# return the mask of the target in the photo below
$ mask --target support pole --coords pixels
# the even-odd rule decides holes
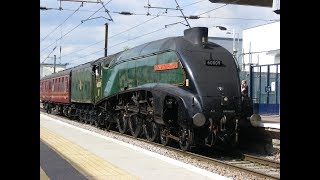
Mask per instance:
[[[56,55],[54,55],[54,73],[56,73]]]
[[[108,23],[106,23],[105,26],[105,49],[104,47],[105,51],[104,56],[107,57],[107,53],[108,43]]]

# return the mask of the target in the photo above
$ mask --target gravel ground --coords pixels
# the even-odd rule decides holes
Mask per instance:
[[[72,121],[63,117],[59,117],[45,113],[41,112],[42,113],[60,121],[85,129],[95,132],[99,134],[119,140],[128,143],[157,153],[180,161],[185,163],[190,164],[195,166],[218,174],[224,176],[234,179],[244,179],[248,180],[255,179],[255,180],[259,179],[263,179],[265,178],[260,178],[247,173],[241,172],[240,171],[224,167],[219,166],[198,160],[190,157],[184,156],[168,149],[162,148],[137,140],[125,137],[100,129],[94,127],[88,124],[86,124],[80,123],[76,121]],[[270,158],[274,158],[274,159],[280,158],[280,150],[279,152],[279,158],[276,156],[278,155],[267,157]]]
[[[272,146],[271,144],[265,145],[261,145],[257,146],[260,148],[253,148],[253,150],[242,150],[243,153],[251,155],[257,156],[271,160],[275,161],[280,162],[280,140],[275,141]],[[269,153],[266,153],[267,152]]]
[[[260,156],[270,160],[274,160],[275,161],[280,162],[280,148],[275,148],[274,147],[273,152],[271,156],[262,156],[258,154],[255,155]]]

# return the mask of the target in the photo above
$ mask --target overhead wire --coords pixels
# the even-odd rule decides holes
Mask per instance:
[[[51,54],[56,48],[58,46],[55,46],[51,52],[49,54],[42,62],[43,64],[45,61]]]
[[[210,12],[221,8],[226,6],[230,4],[228,3],[226,4],[225,4],[216,8],[210,10],[200,14],[197,16],[201,16],[202,15]],[[236,0],[232,2],[231,3],[239,2],[238,1],[240,0]]]
[[[130,39],[116,44],[107,48],[106,49],[109,49],[124,43],[137,39],[150,34],[160,31],[167,28],[168,27],[163,27],[165,28],[158,29],[154,31],[147,33],[144,34]],[[69,61],[69,63],[74,61],[77,60],[82,59],[91,55],[95,54],[104,50],[105,50],[105,48],[102,49],[89,54],[73,60]]]
[[[75,29],[80,26],[83,22],[80,23],[69,31],[54,42],[52,43],[48,46],[39,52],[41,53],[42,52],[51,46],[59,40],[61,39],[70,33]],[[103,8],[103,6],[100,8],[87,18],[88,20],[90,18],[99,11]],[[109,0],[108,2],[103,5],[106,5],[112,1],[113,0]]]
[[[233,18],[227,17],[218,17],[212,16],[214,17],[198,17],[201,18],[207,18],[222,19],[234,19],[243,20],[247,20],[262,21],[278,21],[281,19],[261,19],[247,18],[241,18],[231,17]]]
[[[192,5],[195,4],[206,1],[209,1],[207,0],[202,0],[189,4],[186,5],[181,7],[182,8],[184,8]]]
[[[226,19],[230,19],[249,20],[254,20],[271,21],[276,21],[274,20],[255,19],[243,18],[237,18],[219,17],[200,17],[200,15],[202,15],[210,12],[221,8],[226,6],[229,4],[224,4],[224,5],[217,7],[208,11],[204,12],[200,14],[199,13],[199,18],[209,18]],[[90,47],[100,43],[104,41],[105,40],[101,40],[84,48],[80,50],[74,51],[62,57],[64,57],[74,53],[79,52]],[[155,17],[146,21],[146,22],[151,20],[160,16],[171,17],[179,17],[181,18],[182,16],[161,15],[153,15],[149,14],[148,16],[153,16]],[[110,37],[109,38],[109,39],[113,37],[121,34],[128,31],[145,23],[145,22],[142,23],[137,25],[133,27],[121,32]],[[112,48],[113,47],[124,43],[138,38],[146,35],[151,34],[149,33],[142,35],[137,37],[114,45],[108,48]],[[77,59],[73,60],[70,61],[70,62],[87,57],[93,54],[103,51],[104,49],[97,51],[81,57]],[[191,5],[206,1],[207,0],[202,0],[183,6],[182,7],[192,6]],[[145,14],[138,14],[132,13],[132,15],[147,15]],[[234,3],[240,0],[236,0],[231,3]],[[158,31],[160,30],[156,30],[155,32]],[[97,11],[95,11],[94,15]],[[111,13],[115,13],[117,12],[113,12]],[[110,2],[109,0],[108,4]],[[99,8],[98,12],[100,10]],[[91,17],[90,15],[89,19]],[[160,29],[161,30],[165,28]],[[153,32],[150,33],[154,33],[154,32]]]
[[[159,15],[159,12],[158,15],[151,15],[149,16],[154,16],[154,18],[152,18],[142,23],[128,29],[117,34],[110,37],[108,38],[111,39],[113,37],[121,34],[137,27],[143,24],[160,16],[171,17],[182,17],[180,16],[173,16]],[[100,40],[102,41],[99,41],[88,46],[82,49],[75,51],[69,53],[61,57],[65,57],[68,56],[77,52],[79,52],[88,48],[97,44],[104,42],[104,40]],[[185,7],[191,6],[191,5],[199,3],[204,1],[208,1],[206,0],[199,0],[201,1],[193,2],[195,3],[188,4],[184,6],[182,6],[182,8]],[[132,14],[135,15],[147,15],[145,14]],[[70,10],[68,9],[63,9],[66,10]],[[118,13],[116,12],[111,12],[114,13]]]
[[[87,55],[81,57],[77,59],[74,59],[76,60],[84,58],[97,53],[102,51],[105,49],[101,49],[103,50],[96,51]],[[77,51],[75,52],[83,51],[81,50],[87,49],[87,48],[100,43],[104,41],[105,40],[102,40],[100,41],[90,45],[87,47]],[[172,17],[183,17],[181,16],[171,16],[163,15],[159,15],[159,12],[158,15],[153,15],[149,14],[148,16],[155,16],[154,18],[161,16]],[[219,7],[213,9],[200,14],[201,15],[223,7],[229,4],[224,4],[226,5],[223,5]],[[114,47],[114,46],[122,44],[129,41],[133,40],[134,39],[130,39],[130,40],[122,42],[113,46],[109,47],[110,48]],[[203,0],[202,1],[198,1],[184,6],[183,7],[189,6],[197,3],[203,2]],[[133,27],[129,29],[121,32],[115,35],[114,36],[121,34],[122,34],[122,33],[134,28],[135,27]],[[134,15],[146,15],[144,14],[131,14]],[[75,53],[73,52],[68,54],[66,55],[69,55]],[[234,1],[233,2],[233,3],[238,1],[240,0],[236,0]],[[69,61],[71,62],[75,60],[73,60]],[[185,19],[184,13],[183,16]],[[188,25],[190,28],[189,22]],[[111,37],[109,39],[113,37],[113,36]],[[115,13],[114,11],[113,13]],[[152,20],[151,18],[150,20]],[[146,33],[145,35],[147,35]],[[137,38],[139,38],[138,36]]]
[[[182,8],[190,6],[194,4],[201,3],[199,2],[209,1],[207,0],[203,0],[199,1],[189,4],[186,5],[181,7]],[[64,8],[60,10],[58,9],[54,9],[52,10],[57,10],[61,11],[65,10],[66,11],[76,11],[73,9]],[[94,12],[96,11],[88,10],[77,10],[80,12]],[[141,14],[142,15],[147,15],[145,14]],[[137,14],[137,15],[141,15],[139,14]]]
[[[178,4],[177,0],[175,0],[175,1],[177,5],[177,7],[180,11],[183,17],[187,23],[189,27],[190,29],[191,27],[186,17],[183,12],[180,8],[179,4]]]
[[[108,39],[110,39],[121,34],[133,29],[142,25],[158,17],[159,16],[156,16],[152,18],[145,21],[130,28],[116,34],[109,37]],[[75,51],[69,53],[61,57],[65,57],[68,56],[77,52],[79,52],[88,48],[97,44],[104,42],[106,40],[103,40],[99,41],[88,46],[82,49]]]
[[[79,9],[77,9],[71,14],[60,24],[54,29],[43,38],[40,42],[42,42],[44,40],[56,30],[63,24],[71,17],[82,7],[82,3],[78,8]]]

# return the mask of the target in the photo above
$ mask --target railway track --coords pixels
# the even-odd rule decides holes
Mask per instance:
[[[246,154],[239,154],[233,155],[238,157],[240,157],[235,159],[229,160],[221,160],[214,158],[209,157],[194,153],[185,151],[168,146],[164,146],[164,145],[153,142],[151,142],[145,139],[141,138],[135,138],[130,135],[124,134],[118,133],[120,132],[110,130],[110,132],[127,137],[133,139],[137,139],[146,143],[152,144],[152,145],[168,149],[175,152],[185,155],[192,156],[193,158],[197,158],[199,160],[204,161],[218,165],[220,165],[248,173],[264,178],[273,179],[280,179],[280,163],[276,161],[274,161],[259,157]]]
[[[130,135],[120,133],[116,131],[110,130],[109,132],[126,137],[132,139],[136,139],[152,145],[170,150],[185,156],[189,156],[198,160],[214,164],[219,166],[223,166],[227,168],[235,169],[239,171],[251,174],[262,178],[275,179],[280,179],[280,162],[274,161],[259,157],[241,153],[232,155],[236,158],[229,158],[226,160],[221,160],[217,158],[208,157],[203,155],[190,152],[183,151],[179,149],[173,147],[167,146],[153,142],[147,140],[142,138],[135,138]],[[62,117],[57,115],[53,115],[55,116]],[[68,120],[68,119],[62,116],[64,118]],[[44,112],[44,110],[41,111]]]

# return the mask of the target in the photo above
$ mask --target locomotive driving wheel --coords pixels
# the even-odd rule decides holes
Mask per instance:
[[[79,120],[80,122],[84,122],[84,110],[81,108],[79,111]]]
[[[128,127],[127,119],[127,115],[123,112],[122,112],[118,114],[117,121],[117,126],[120,133],[122,134],[126,132],[128,128],[127,125]]]
[[[98,115],[96,119],[93,121],[93,125],[97,128],[99,128],[101,126],[100,123],[102,121],[100,121],[102,117],[100,116],[102,115]]]
[[[137,138],[140,134],[142,129],[142,126],[143,122],[141,118],[138,114],[137,114],[130,116],[130,117],[128,121],[129,128],[131,133],[133,137]]]
[[[96,116],[94,114],[96,113],[93,111],[89,111],[89,121],[90,125],[95,125],[95,123],[97,120]]]
[[[84,119],[84,123],[87,124],[90,122],[89,115],[89,108],[88,108],[83,112],[85,112]]]
[[[191,146],[193,143],[193,131],[189,128],[180,128],[179,135],[180,135],[179,139],[179,143],[180,147],[183,151],[189,151]]]
[[[148,115],[147,115],[145,120],[144,121],[143,127],[143,131],[146,137],[149,141],[154,142],[158,140],[159,134],[159,129],[160,129],[158,124],[154,121],[153,116],[153,98],[151,97],[148,102],[147,105],[147,107]]]
[[[143,127],[143,130],[146,137],[149,141],[154,142],[157,140],[159,132],[159,126],[152,120],[154,119],[146,119]]]
[[[170,144],[172,140],[171,138],[167,137],[167,134],[169,134],[168,129],[164,128],[166,127],[161,126],[160,129],[160,140],[162,144],[166,146]]]
[[[104,123],[106,130],[108,131],[112,128],[114,127],[112,121],[113,123],[114,115],[110,114],[107,114],[105,118]]]

